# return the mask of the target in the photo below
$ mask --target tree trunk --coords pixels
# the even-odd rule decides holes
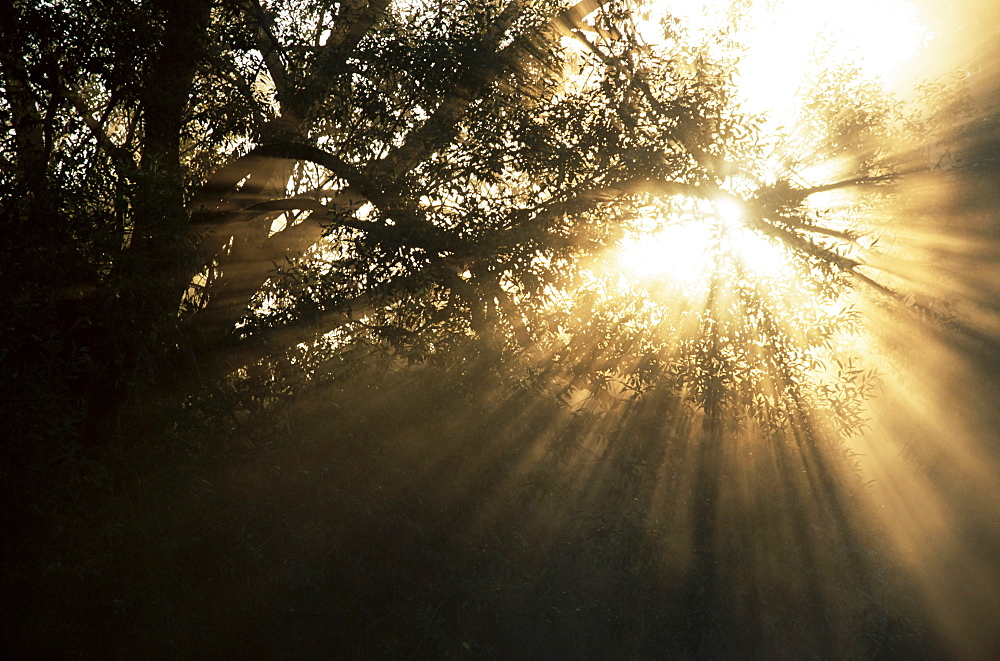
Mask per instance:
[[[141,107],[143,134],[140,165],[131,210],[132,225],[130,238],[109,279],[109,300],[105,301],[101,332],[94,334],[98,345],[91,348],[101,386],[90,394],[84,436],[100,441],[106,438],[123,403],[136,385],[154,381],[168,349],[173,345],[178,306],[188,280],[193,254],[186,234],[189,218],[185,205],[185,170],[181,162],[181,143],[195,72],[202,56],[212,0],[164,0],[160,12],[164,25],[160,43],[151,57],[145,73]]]

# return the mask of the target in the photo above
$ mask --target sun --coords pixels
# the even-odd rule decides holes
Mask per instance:
[[[621,246],[617,252],[617,260],[622,272],[637,282],[666,281],[676,284],[683,288],[690,288],[703,280],[708,264],[713,233],[709,225],[683,218],[668,224],[659,231],[631,235]]]
[[[889,0],[879,3],[851,0],[829,5],[783,0],[752,4],[747,12],[736,19],[729,0],[709,0],[702,3],[648,2],[649,13],[636,24],[643,39],[654,46],[662,37],[661,20],[668,15],[680,20],[694,36],[708,43],[730,44],[740,52],[733,75],[736,102],[742,111],[764,117],[761,133],[786,131],[782,125],[804,101],[798,95],[815,71],[849,61],[867,76],[888,83],[930,37],[931,29],[921,22],[920,12],[911,0]],[[705,291],[712,276],[740,273],[743,279],[759,281],[792,280],[802,275],[795,270],[789,248],[760,230],[750,206],[741,198],[752,199],[756,185],[735,187],[731,177],[722,182],[718,199],[693,199],[649,209],[646,219],[627,235],[613,254],[614,267],[630,282],[670,288],[691,296]],[[771,174],[757,178],[764,181],[784,167],[763,153],[759,166]],[[793,172],[801,183],[815,179],[816,171]],[[712,41],[724,30],[732,40]],[[810,165],[814,170],[831,164]]]
[[[793,276],[785,248],[756,232],[747,224],[749,212],[743,203],[732,197],[724,197],[709,203],[696,203],[690,212],[664,217],[646,219],[647,230],[640,229],[630,234],[615,252],[614,259],[620,272],[637,284],[666,286],[690,295],[703,293],[712,274],[717,271],[735,271],[759,280]]]

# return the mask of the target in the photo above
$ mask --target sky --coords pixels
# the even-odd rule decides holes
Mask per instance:
[[[827,50],[834,59],[843,58],[859,63],[867,74],[879,79],[894,92],[901,93],[913,87],[914,77],[919,75],[911,66],[927,48],[931,48],[938,37],[927,11],[910,0],[841,0],[837,2],[805,2],[801,0],[772,0],[756,3],[747,24],[736,38],[748,47],[742,59],[738,83],[750,112],[775,112],[790,106],[809,69],[815,53]],[[658,13],[671,12],[692,29],[712,31],[723,25],[730,0],[707,0],[701,3],[654,0],[647,30],[650,36],[654,35]]]

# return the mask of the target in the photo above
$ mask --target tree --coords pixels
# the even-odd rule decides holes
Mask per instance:
[[[871,374],[843,362],[833,383],[818,383],[815,350],[847,321],[778,302],[811,293],[832,304],[851,281],[900,298],[869,275],[852,228],[830,228],[808,197],[839,188],[883,185],[899,174],[872,145],[880,111],[873,92],[841,77],[816,92],[808,130],[819,142],[809,158],[860,155],[848,176],[828,183],[804,184],[793,163],[776,176],[763,171],[772,152],[796,147],[762,142],[758,120],[739,111],[732,96],[732,62],[711,53],[719,44],[691,46],[683,29],[667,22],[661,45],[647,45],[632,24],[627,4],[584,1],[567,8],[548,2],[414,6],[375,2],[192,2],[110,6],[100,12],[71,3],[50,6],[4,5],[3,30],[13,47],[2,62],[9,120],[3,157],[10,163],[3,214],[18,240],[8,246],[9,281],[35,290],[12,308],[13,355],[50,358],[29,389],[13,380],[10,401],[37,399],[56,382],[69,390],[47,410],[74,400],[85,439],[104,437],[124,399],[153,383],[166,388],[187,370],[223,374],[276,357],[314,365],[357,343],[370,343],[417,360],[469,341],[518,359],[524,372],[563,384],[564,392],[598,392],[615,380],[637,393],[654,386],[680,393],[705,420],[707,457],[699,502],[714,503],[723,420],[748,418],[775,430],[803,417],[805,409],[835,411],[847,430],[860,424],[856,394],[872,387]],[[678,215],[702,215],[712,233],[707,290],[667,302],[642,287],[589,286],[579,268],[649,223],[671,224]],[[779,246],[806,276],[807,287],[763,286],[742,262],[729,233],[746,230]],[[835,114],[831,108],[856,92],[858,114]],[[735,231],[720,220],[726,204],[740,216]],[[86,40],[86,20],[96,20],[104,39]]]
[[[4,198],[5,224],[16,238],[8,247],[9,282],[36,289],[13,312],[7,329],[20,345],[11,354],[36,357],[46,350],[60,357],[55,367],[78,372],[76,394],[87,400],[85,417],[108,418],[118,406],[141,365],[153,368],[178,351],[177,308],[182,305],[184,330],[206,347],[232,331],[252,296],[268,279],[274,262],[305,251],[322,237],[326,223],[362,246],[356,264],[369,260],[374,272],[339,294],[341,307],[400,282],[426,280],[431,261],[445,280],[456,279],[449,242],[457,242],[454,229],[434,228],[415,203],[421,193],[412,185],[413,171],[464,130],[459,117],[499,120],[507,113],[525,129],[529,86],[545,97],[554,84],[548,32],[598,7],[585,2],[571,10],[511,3],[486,9],[464,6],[432,12],[390,8],[386,2],[262,6],[256,3],[195,3],[134,6],[110,3],[100,11],[71,3],[48,6],[6,3],[3,12],[4,39],[15,46],[3,61],[9,119],[5,145],[6,183],[14,194]],[[449,167],[470,170],[497,156],[494,144]],[[364,202],[376,205],[373,217],[365,222],[355,215]],[[268,237],[276,216],[285,218],[285,229]],[[399,268],[400,257],[412,273],[384,274]],[[403,252],[427,253],[434,258],[417,260]],[[103,39],[87,40],[96,25]]]
[[[284,297],[273,313],[241,334],[282,338],[275,348],[305,339],[295,324],[324,330],[406,300],[424,310],[391,313],[450,324],[477,334],[501,316],[523,344],[528,337],[511,291],[525,304],[577,254],[592,253],[617,231],[601,214],[620,214],[618,198],[651,188],[670,192],[680,185],[674,175],[704,161],[711,112],[712,81],[704,75],[677,75],[663,100],[625,63],[630,46],[613,25],[624,18],[624,7],[604,6],[593,25],[581,22],[602,4],[585,1],[565,10],[542,3],[421,10],[376,3],[270,6],[202,2],[135,7],[112,4],[99,14],[71,3],[39,7],[14,3],[4,7],[4,34],[15,47],[3,62],[10,118],[5,149],[11,191],[3,211],[18,240],[9,245],[10,281],[37,287],[28,308],[42,301],[49,318],[15,306],[9,331],[27,345],[12,353],[35,357],[43,350],[27,337],[47,337],[58,364],[78,372],[75,389],[98,436],[141,368],[158,372],[167,355],[186,355],[175,329],[179,305],[183,330],[204,353],[231,334],[279,263],[314,246],[322,238],[340,254],[334,265],[306,269],[316,283]],[[573,35],[604,60],[601,84],[565,93],[565,51],[554,45],[557,35]],[[621,133],[634,111],[660,116],[641,132]],[[580,28],[612,45],[602,53]],[[102,26],[102,40],[86,40],[91,24]],[[418,301],[411,292],[433,293]]]
[[[1,396],[26,434],[18,450],[27,460],[62,436],[100,443],[110,437],[123,404],[172,389],[197,393],[198,382],[266,382],[262,402],[280,395],[284,369],[318,380],[340,363],[361,371],[366,356],[413,365],[444,363],[455,380],[492,371],[514,384],[511,409],[541,392],[573,419],[564,436],[612,438],[602,457],[654,475],[653,454],[672,452],[688,480],[665,489],[686,529],[673,551],[690,557],[683,582],[691,623],[682,636],[694,656],[713,654],[701,616],[768,624],[725,603],[737,568],[755,577],[774,556],[737,553],[757,540],[749,528],[729,525],[738,505],[756,504],[753,521],[806,570],[788,610],[832,596],[817,575],[827,546],[844,550],[826,571],[869,566],[852,500],[859,487],[839,440],[864,425],[863,403],[879,381],[856,349],[837,344],[862,324],[848,293],[859,291],[881,307],[943,319],[934,302],[916,304],[876,243],[879,229],[860,211],[928,164],[887,150],[898,109],[875,87],[841,65],[820,74],[794,130],[769,136],[762,120],[740,110],[731,81],[738,46],[723,35],[699,45],[675,21],[664,21],[662,40],[646,44],[627,2],[422,3],[224,0],[83,3],[71,1],[44,5],[10,1],[1,6],[4,127],[2,217],[10,239],[2,248],[6,287],[4,360],[14,367]],[[700,262],[685,263],[680,279],[631,277],[625,247],[682,227],[698,229]],[[822,613],[806,618],[830,650],[855,651]],[[754,241],[785,266],[784,276],[761,272],[745,249]],[[614,507],[653,500],[653,489],[643,485],[607,497]],[[823,204],[821,194],[850,190],[849,203]],[[750,435],[761,449],[753,459],[740,444]],[[833,162],[841,167],[818,175],[814,166]]]

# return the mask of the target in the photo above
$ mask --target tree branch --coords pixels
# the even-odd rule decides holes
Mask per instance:
[[[282,59],[285,54],[283,47],[274,34],[272,28],[274,20],[262,6],[258,0],[247,0],[247,9],[252,18],[256,21],[257,27],[256,41],[276,90],[280,105],[284,105],[289,89],[287,71]]]
[[[438,252],[453,250],[461,245],[441,229],[434,227],[419,210],[407,203],[397,194],[384,192],[383,187],[374,182],[371,177],[334,154],[314,145],[290,143],[271,143],[256,150],[260,155],[310,161],[326,168],[348,183],[351,191],[359,194],[372,203],[385,217],[393,220],[401,230],[393,235],[405,239],[408,243]]]
[[[115,143],[109,135],[105,132],[101,121],[94,117],[94,112],[83,98],[76,86],[68,81],[62,80],[60,85],[62,96],[72,105],[86,125],[97,142],[97,146],[110,155],[120,168],[127,166],[134,167],[136,163],[135,156]]]
[[[907,175],[916,174],[929,171],[928,166],[919,166],[900,171],[887,173],[882,175],[862,176],[852,178],[799,190],[798,193],[804,198],[816,194],[829,191],[856,186],[874,185],[889,182]]]

